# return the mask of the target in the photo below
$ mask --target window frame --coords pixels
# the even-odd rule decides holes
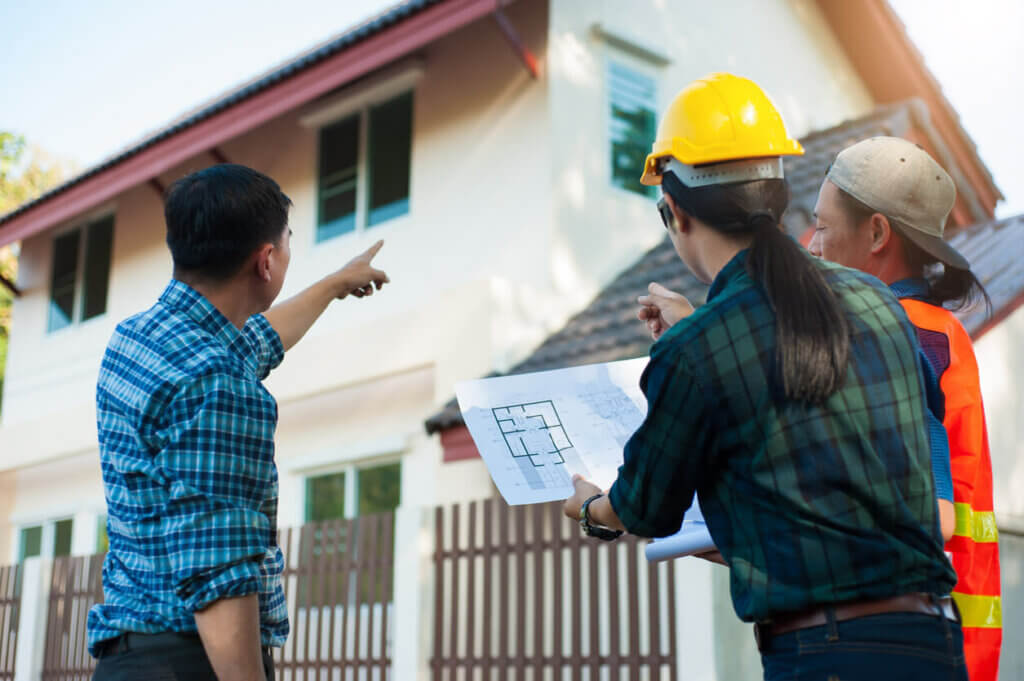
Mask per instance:
[[[621,51],[606,49],[602,59],[603,71],[604,149],[606,182],[612,188],[627,195],[649,200],[657,200],[657,188],[648,188],[648,193],[643,194],[617,184],[614,174],[614,166],[611,156],[613,140],[611,131],[614,120],[612,112],[613,108],[611,74],[613,64],[648,78],[653,82],[654,93],[651,103],[654,119],[656,133],[662,93],[661,82],[661,71],[656,64]]]
[[[312,507],[311,492],[311,481],[315,478],[341,474],[345,474],[344,496],[344,514],[342,518],[347,520],[358,518],[359,494],[358,480],[360,471],[380,467],[399,464],[399,507],[402,499],[402,485],[404,473],[403,456],[391,456],[379,458],[349,462],[339,465],[303,473],[303,524],[326,521],[315,521],[310,518],[310,511]]]
[[[71,225],[53,232],[50,244],[48,287],[46,302],[45,331],[47,335],[58,334],[65,330],[105,318],[109,311],[110,283],[113,270],[113,255],[116,224],[116,210],[108,207],[95,212]],[[88,263],[88,247],[90,231],[95,226],[110,220],[110,248],[107,265],[107,286],[103,312],[83,320],[85,300],[86,270]],[[55,328],[51,326],[54,285],[53,277],[56,260],[56,243],[59,239],[73,233],[78,233],[78,251],[76,259],[71,319],[65,325]]]
[[[343,89],[342,93],[299,118],[301,125],[314,131],[316,148],[314,167],[316,212],[313,233],[314,246],[342,239],[351,235],[363,235],[371,230],[377,230],[410,214],[413,189],[413,166],[412,159],[415,134],[415,117],[418,83],[425,72],[422,59],[413,58],[386,70],[365,82]],[[408,209],[403,213],[370,225],[369,148],[370,111],[380,105],[408,94],[410,98],[410,121]],[[320,171],[323,148],[321,136],[323,130],[354,115],[358,116],[356,179],[356,194],[353,229],[339,234],[320,239],[322,205]]]
[[[22,564],[26,559],[36,557],[50,559],[56,558],[57,527],[59,523],[66,522],[70,523],[68,552],[60,556],[74,556],[75,527],[75,514],[51,516],[41,520],[16,523],[15,528],[17,539],[15,543],[15,563]],[[26,557],[24,533],[35,528],[40,528],[40,552],[36,556]]]

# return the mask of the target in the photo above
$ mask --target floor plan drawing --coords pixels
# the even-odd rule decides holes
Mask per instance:
[[[572,443],[565,431],[553,402],[549,400],[543,401],[492,408],[492,412],[512,456],[517,457],[528,457],[533,466],[540,467],[550,464],[565,464],[563,452],[572,448]]]
[[[466,426],[499,491],[509,504],[539,503],[565,499],[574,492],[573,477],[577,475],[606,490],[615,480],[623,460],[623,448],[643,420],[647,403],[639,387],[639,380],[647,361],[646,357],[638,359],[463,381],[456,384],[456,393]]]

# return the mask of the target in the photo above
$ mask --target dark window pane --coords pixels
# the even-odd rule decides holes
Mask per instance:
[[[400,463],[386,465],[358,470],[358,515],[363,516],[368,514],[392,511],[400,504],[401,467]]]
[[[317,522],[330,519],[345,517],[345,473],[330,474],[307,479],[306,517],[308,522]]]
[[[319,175],[321,179],[331,176],[336,173],[354,168],[357,164],[358,154],[359,115],[355,114],[321,129],[320,134],[320,166]]]
[[[42,526],[27,527],[22,529],[20,535],[20,557],[18,561],[41,555],[42,539]]]
[[[355,115],[320,130],[319,195],[317,241],[321,241],[355,229],[356,193],[359,132],[360,115]]]
[[[368,139],[368,162],[369,212],[367,225],[373,225],[408,212],[412,122],[412,93],[408,92],[370,109]]]
[[[321,195],[320,208],[321,219],[316,234],[316,241],[320,242],[354,230],[355,226],[355,215],[356,193],[354,179],[351,188],[345,188],[332,195]]]
[[[656,134],[656,119],[655,108],[656,90],[654,80],[613,62],[609,67],[608,80],[611,113],[610,128],[612,183],[618,186],[648,196],[654,196],[657,188],[644,186],[640,182],[646,157],[650,151]]]
[[[89,226],[86,238],[86,245],[83,286],[82,321],[104,313],[106,309],[111,258],[113,217],[109,217]]]
[[[48,331],[53,331],[66,327],[72,322],[79,251],[80,231],[76,230],[59,236],[54,240],[53,265],[48,323]]]
[[[73,519],[65,519],[55,523],[54,552],[54,556],[66,556],[71,554]]]

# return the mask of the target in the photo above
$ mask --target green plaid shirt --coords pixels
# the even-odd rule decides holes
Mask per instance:
[[[863,273],[815,260],[843,305],[852,326],[851,359],[843,387],[820,406],[786,400],[772,377],[776,351],[775,316],[762,290],[744,270],[745,252],[740,253],[715,277],[705,305],[667,331],[651,350],[651,359],[640,384],[650,405],[645,421],[626,445],[623,465],[609,495],[614,510],[631,533],[643,536],[664,536],[676,532],[696,490],[712,538],[729,564],[734,609],[743,620],[758,621],[777,613],[843,601],[884,598],[911,592],[949,593],[957,578],[942,549],[926,419],[926,400],[915,333],[897,299],[880,281]]]

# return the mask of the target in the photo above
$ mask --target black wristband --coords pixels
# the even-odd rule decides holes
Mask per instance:
[[[624,533],[620,530],[614,530],[610,528],[592,524],[589,515],[589,507],[592,502],[605,495],[599,493],[594,495],[583,502],[581,506],[579,522],[584,533],[588,536],[594,537],[601,540],[608,541],[615,540]]]

